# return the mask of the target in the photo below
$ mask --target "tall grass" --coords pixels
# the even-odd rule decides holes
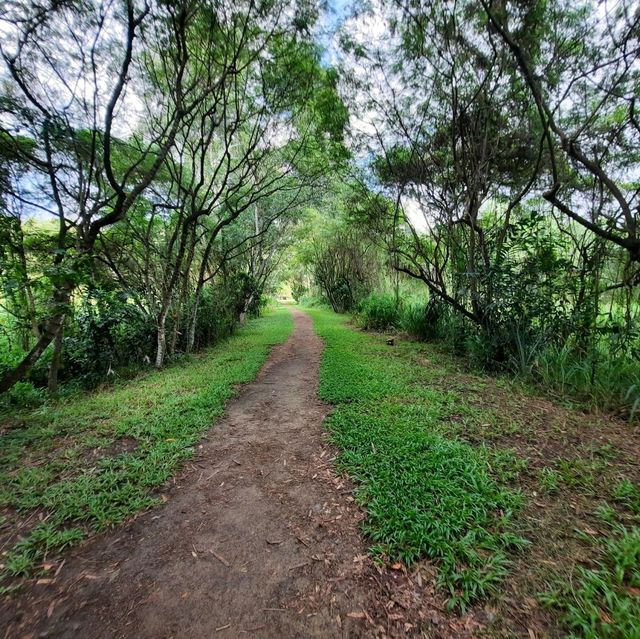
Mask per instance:
[[[594,348],[591,352],[584,354],[579,353],[568,344],[546,348],[538,359],[534,375],[542,384],[555,390],[562,395],[573,397],[592,407],[609,411],[622,410],[632,418],[637,411],[640,394],[640,367],[638,361],[629,355],[608,353],[600,346]]]
[[[402,316],[402,303],[399,303],[393,295],[385,293],[372,293],[360,302],[355,314],[356,321],[365,329],[370,330],[384,331],[396,328],[400,325],[400,321]]]

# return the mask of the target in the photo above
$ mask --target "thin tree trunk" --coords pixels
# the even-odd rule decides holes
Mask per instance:
[[[4,375],[0,380],[0,394],[9,390],[16,383],[24,378],[39,359],[57,334],[64,321],[65,313],[59,311],[52,316],[45,324],[36,343],[31,350],[15,368]],[[54,298],[55,306],[59,309],[66,308],[69,302],[73,284],[67,283],[54,291]]]
[[[54,339],[54,350],[49,370],[48,379],[48,391],[51,393],[56,393],[58,389],[58,376],[61,364],[62,349],[64,332],[64,316],[63,316],[61,325]]]
[[[199,306],[201,299],[203,284],[200,280],[197,285],[194,297],[193,308],[189,320],[186,348],[186,353],[191,353],[194,347],[195,341],[195,336]]]
[[[168,313],[169,307],[168,305],[162,309],[158,317],[157,326],[157,345],[155,365],[156,369],[161,369],[163,367],[166,350],[166,320]]]

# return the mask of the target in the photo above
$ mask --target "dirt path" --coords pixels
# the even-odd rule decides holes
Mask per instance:
[[[287,343],[275,348],[259,376],[230,403],[226,416],[209,434],[193,464],[164,492],[167,502],[115,532],[100,536],[71,552],[54,583],[41,583],[8,603],[0,615],[10,637],[207,637],[335,637],[372,636],[374,628],[361,612],[371,607],[375,594],[357,523],[362,516],[349,494],[350,487],[335,475],[321,422],[329,410],[316,397],[322,343],[314,333],[309,316],[294,310],[295,330]]]

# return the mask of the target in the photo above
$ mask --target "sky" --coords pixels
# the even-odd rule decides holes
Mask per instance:
[[[321,22],[320,29],[319,42],[324,48],[322,59],[322,63],[327,66],[334,64],[337,57],[335,36],[345,20],[353,10],[354,0],[328,0],[327,10]]]

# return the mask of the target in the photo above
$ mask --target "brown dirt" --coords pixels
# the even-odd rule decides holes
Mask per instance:
[[[307,315],[294,310],[295,331],[287,343],[275,348],[257,379],[230,402],[225,418],[202,440],[197,458],[161,494],[166,504],[136,518],[117,531],[97,536],[70,552],[52,579],[39,579],[16,595],[5,597],[0,610],[0,627],[7,627],[5,637],[190,637],[373,637],[422,633],[422,623],[432,628],[427,637],[468,636],[474,625],[470,618],[450,618],[442,612],[442,603],[433,592],[431,574],[426,589],[404,570],[377,567],[368,556],[357,525],[365,516],[355,504],[348,479],[337,475],[332,464],[333,453],[321,426],[329,408],[317,399],[318,372],[322,346]]]

